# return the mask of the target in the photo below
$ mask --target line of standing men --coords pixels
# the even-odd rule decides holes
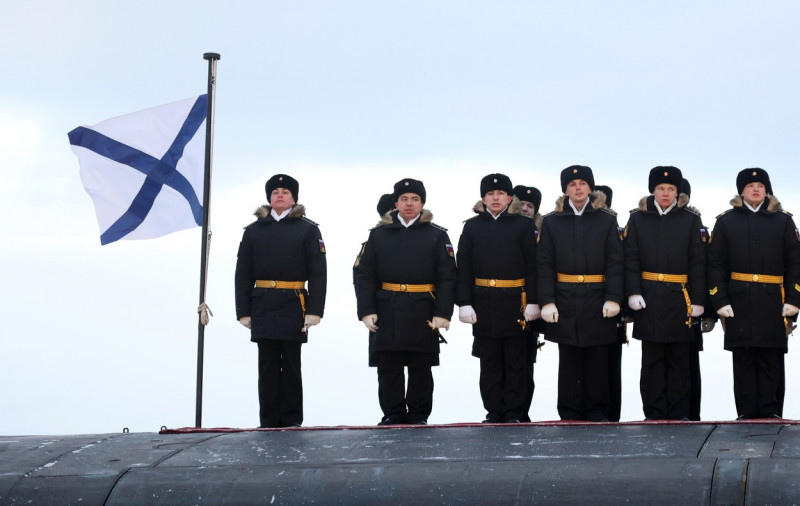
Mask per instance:
[[[623,322],[633,317],[633,337],[642,340],[641,396],[646,419],[689,419],[699,401],[699,369],[696,361],[698,324],[709,302],[723,320],[726,349],[733,351],[735,399],[739,418],[782,417],[786,338],[800,301],[800,232],[772,194],[769,177],[761,168],[740,171],[732,209],[720,216],[710,237],[696,210],[688,206],[688,184],[676,167],[656,167],[649,172],[648,191],[623,231],[606,202],[611,190],[596,191],[591,168],[575,165],[561,171],[562,196],[556,203],[556,210],[539,220],[540,193],[533,187],[513,187],[508,176],[493,173],[480,180],[481,199],[473,209],[476,215],[464,223],[456,257],[446,230],[432,222],[432,214],[424,206],[427,193],[421,180],[403,179],[394,186],[392,210],[385,194],[378,206],[382,218],[363,246],[353,271],[360,318],[370,331],[370,365],[377,365],[382,424],[425,424],[432,409],[433,380],[431,368],[439,363],[440,330],[448,330],[454,303],[459,306],[459,320],[473,326],[473,354],[480,359],[480,392],[487,414],[485,422],[509,424],[527,420],[534,388],[533,373],[539,334],[559,345],[558,412],[563,420],[619,420],[619,351],[626,332]],[[303,207],[296,205],[298,185],[293,178],[279,173],[266,183],[268,205],[257,210],[258,221],[246,228],[239,251],[236,274],[237,316],[259,346],[259,397],[262,428],[302,424],[302,388],[299,350],[309,327],[320,322],[325,298],[325,247],[316,224],[305,218]]]

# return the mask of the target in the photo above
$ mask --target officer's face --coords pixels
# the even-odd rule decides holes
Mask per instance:
[[[409,221],[419,215],[423,207],[423,204],[419,195],[412,193],[405,193],[400,196],[395,204],[399,214],[405,221]]]
[[[565,193],[570,200],[578,207],[584,205],[588,199],[590,192],[589,184],[585,180],[578,179],[570,181],[567,185]]]
[[[760,204],[765,199],[766,193],[765,185],[759,182],[754,182],[746,185],[743,190],[742,196],[747,203],[754,207]]]
[[[656,202],[662,209],[670,206],[674,202],[677,197],[677,188],[675,185],[667,184],[660,184],[655,187],[653,194]]]
[[[525,201],[520,201],[521,207],[520,214],[529,218],[533,218],[535,214],[535,208],[532,202]]]
[[[494,214],[497,214],[507,207],[513,198],[509,194],[501,190],[493,190],[486,193],[482,200],[487,209]]]
[[[296,203],[291,193],[288,189],[282,188],[275,188],[270,195],[270,203],[273,209],[279,214],[292,207]]]

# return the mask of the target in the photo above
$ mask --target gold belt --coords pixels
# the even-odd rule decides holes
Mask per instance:
[[[641,279],[651,281],[678,283],[684,284],[688,282],[688,275],[684,275],[668,274],[648,272],[644,271],[641,275]]]
[[[398,284],[383,282],[381,288],[384,290],[396,292],[407,292],[416,293],[433,292],[435,288],[435,284]]]
[[[781,276],[758,274],[748,274],[742,273],[732,272],[730,276],[731,279],[739,281],[772,284],[783,284],[783,277]]]
[[[259,288],[278,289],[292,289],[299,290],[305,288],[305,282],[301,281],[287,281],[265,280],[256,280],[255,286]]]
[[[557,273],[557,281],[565,283],[601,283],[605,281],[605,275],[571,275],[567,274]]]
[[[512,280],[488,279],[479,278],[475,278],[473,283],[477,286],[486,287],[509,288],[520,287],[524,287],[526,282],[525,278],[523,278]]]

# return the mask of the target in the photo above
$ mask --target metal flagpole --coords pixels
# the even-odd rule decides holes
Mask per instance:
[[[209,218],[211,173],[213,146],[214,105],[216,78],[216,64],[220,57],[219,53],[204,53],[203,58],[209,61],[208,74],[208,92],[206,126],[205,162],[204,173],[203,214],[201,254],[200,290],[198,314],[197,384],[196,391],[196,404],[195,427],[202,427],[202,400],[203,376],[204,332],[205,326],[208,322],[208,308],[205,301],[206,291],[206,281],[208,262],[208,251],[210,246],[211,236],[209,229]]]

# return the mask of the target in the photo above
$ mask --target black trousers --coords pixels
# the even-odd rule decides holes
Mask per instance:
[[[697,421],[701,420],[701,396],[702,388],[700,362],[700,353],[703,349],[703,337],[700,325],[694,325],[695,338],[691,345],[690,354],[690,403],[689,420],[693,421]]]
[[[748,419],[757,418],[769,418],[777,415],[782,417],[783,392],[784,350],[779,348],[735,348],[732,350],[734,379],[734,393],[737,411],[740,418]]]
[[[538,341],[539,333],[528,332],[527,336],[526,345],[526,394],[522,414],[519,421],[526,422],[531,422],[529,414],[535,388],[534,373],[534,367],[538,353]]]
[[[395,423],[411,423],[427,421],[432,409],[434,384],[431,367],[437,362],[438,354],[426,353],[384,351],[376,353],[378,361],[378,391],[379,403],[385,418],[390,418]],[[408,384],[406,389],[404,367],[408,367]]]
[[[262,340],[257,342],[258,346],[258,364],[259,372],[258,381],[260,427],[286,427],[300,425],[303,421],[303,395],[301,365],[301,342],[276,340]]]
[[[577,347],[563,344],[559,344],[558,400],[557,405],[559,415],[562,420],[608,421],[609,391],[609,376],[608,372],[609,354],[609,345],[605,345],[586,347]]]
[[[500,338],[484,337],[475,337],[475,345],[479,348],[480,368],[479,386],[484,407],[488,414],[487,418],[492,418],[505,421],[516,419],[521,421],[525,413],[525,406],[528,389],[527,371],[528,357],[528,335]]]
[[[608,346],[609,360],[608,366],[609,388],[609,396],[608,421],[619,422],[621,413],[622,387],[622,380],[621,376],[622,372],[621,364],[622,360],[623,342],[618,342]]]
[[[652,420],[680,420],[689,418],[690,410],[690,353],[692,342],[676,342],[666,343],[642,341],[642,362],[640,378],[640,388],[645,418]]]

